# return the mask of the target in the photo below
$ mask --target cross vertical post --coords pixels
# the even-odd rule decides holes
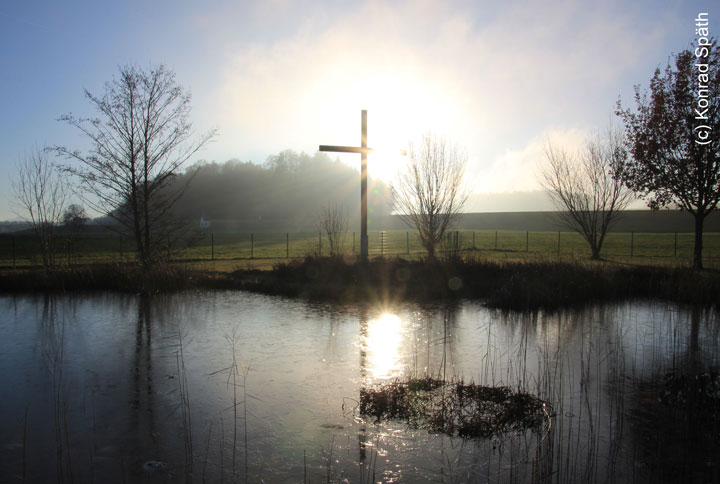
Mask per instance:
[[[367,110],[361,110],[361,147],[356,147],[321,145],[319,147],[319,151],[328,152],[357,153],[361,153],[361,235],[360,239],[361,251],[361,261],[367,261],[368,255],[367,212],[367,203],[368,199],[367,188],[367,154],[374,150],[367,147]]]
[[[367,260],[369,253],[369,246],[367,226],[367,213],[368,209],[367,205],[368,201],[367,186],[367,110],[362,110],[361,113],[361,197],[361,259]]]

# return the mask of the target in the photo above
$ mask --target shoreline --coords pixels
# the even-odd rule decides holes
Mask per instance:
[[[61,267],[46,271],[42,269],[0,270],[0,292],[10,294],[33,292],[65,292],[102,290],[144,293],[172,292],[193,289],[214,289],[237,290],[341,303],[405,301],[456,301],[460,299],[479,300],[491,308],[515,310],[551,309],[641,298],[656,298],[675,302],[708,306],[720,306],[720,272],[710,270],[694,271],[689,268],[650,266],[630,266],[577,262],[500,262],[457,259],[430,261],[409,261],[399,258],[372,259],[365,264],[345,261],[341,258],[310,257],[276,264],[272,270],[244,269],[227,272],[193,270],[170,264],[144,271],[136,264],[110,264]]]

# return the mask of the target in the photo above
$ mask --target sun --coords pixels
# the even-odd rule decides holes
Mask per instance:
[[[408,148],[408,142],[428,131],[444,131],[454,117],[454,104],[446,92],[433,84],[411,74],[398,69],[378,71],[356,78],[351,75],[336,72],[324,80],[320,79],[320,87],[316,86],[322,121],[332,125],[327,130],[327,136],[333,136],[336,141],[327,144],[348,144],[355,146],[359,144],[360,111],[364,109],[368,110],[368,146],[375,150],[368,157],[369,176],[390,182],[407,160],[402,152]]]

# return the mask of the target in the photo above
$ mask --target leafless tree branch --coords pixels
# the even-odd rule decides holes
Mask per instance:
[[[106,84],[104,93],[98,97],[86,91],[86,97],[98,112],[98,117],[91,119],[65,115],[60,119],[77,128],[90,140],[92,148],[86,153],[60,146],[55,147],[55,151],[68,159],[78,161],[80,166],[68,166],[67,171],[78,178],[87,195],[84,200],[92,208],[113,218],[134,236],[140,261],[147,266],[153,263],[166,252],[168,240],[179,231],[179,221],[170,217],[170,210],[187,187],[187,183],[178,185],[171,183],[187,161],[214,138],[216,132],[212,130],[195,138],[189,118],[191,97],[176,83],[174,73],[162,65],[146,70],[133,67],[121,67],[119,76]]]
[[[56,229],[62,221],[63,213],[69,192],[67,181],[63,178],[61,170],[51,162],[46,149],[34,148],[17,166],[17,178],[11,183],[18,215],[29,220],[39,240],[44,267],[48,268],[55,264],[56,244]]]
[[[394,209],[408,225],[417,229],[422,244],[431,259],[435,257],[436,247],[441,242],[446,231],[456,220],[467,198],[467,194],[461,189],[467,158],[463,151],[444,140],[437,138],[431,134],[424,134],[418,142],[410,144],[408,152],[408,163],[391,187],[391,196]]]
[[[575,155],[569,153],[563,148],[548,142],[545,151],[547,162],[541,174],[541,182],[559,210],[559,216],[565,225],[581,234],[591,248],[593,259],[599,259],[602,246],[608,230],[634,197],[633,192],[625,188],[622,178],[622,167],[628,154],[623,145],[622,132],[611,128],[603,135],[587,141],[583,149]]]
[[[342,254],[342,250],[348,230],[348,219],[347,214],[342,208],[335,205],[328,205],[323,208],[318,217],[318,224],[320,231],[325,233],[328,239],[330,256],[337,256]]]

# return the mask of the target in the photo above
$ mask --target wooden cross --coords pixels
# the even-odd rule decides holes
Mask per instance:
[[[367,212],[367,154],[374,150],[367,147],[367,110],[361,110],[361,147],[356,147],[321,145],[319,147],[319,151],[328,152],[357,153],[361,153],[361,259],[366,262],[368,258]]]

